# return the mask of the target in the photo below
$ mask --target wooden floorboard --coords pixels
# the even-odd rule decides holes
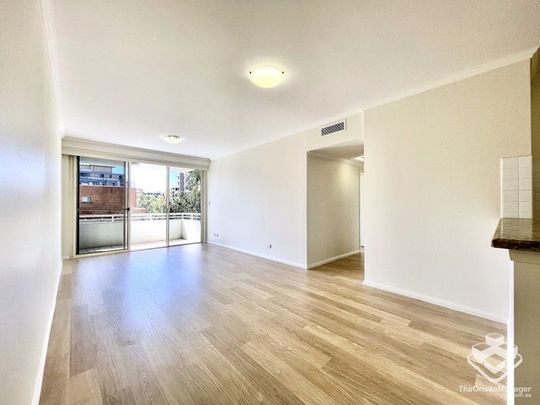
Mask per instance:
[[[483,383],[465,360],[472,345],[483,340],[488,332],[504,333],[503,325],[415,300],[363,286],[363,264],[361,255],[352,256],[311,270],[302,270],[212,245],[200,244],[84,258],[64,262],[48,351],[41,397],[42,404],[366,404],[503,404],[505,395],[459,392],[459,386]]]

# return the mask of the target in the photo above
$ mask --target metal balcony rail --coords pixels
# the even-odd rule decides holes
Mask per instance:
[[[116,214],[89,214],[79,215],[79,222],[97,222],[101,223],[110,222],[123,222],[126,216],[127,219],[127,214],[121,213]],[[130,216],[132,221],[151,221],[166,220],[167,214],[165,213],[131,213]],[[169,220],[175,220],[179,219],[184,220],[201,220],[201,213],[169,213]]]

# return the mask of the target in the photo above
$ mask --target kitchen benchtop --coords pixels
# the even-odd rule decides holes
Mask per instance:
[[[501,218],[492,239],[492,247],[513,250],[535,251],[540,252],[540,221],[529,219],[505,218]]]

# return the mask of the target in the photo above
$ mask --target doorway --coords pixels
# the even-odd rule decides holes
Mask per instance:
[[[353,141],[326,147],[310,151],[307,157],[307,251],[308,269],[316,268],[321,271],[330,271],[331,268],[337,271],[353,270],[354,276],[363,279],[363,206],[361,202],[363,195],[363,145],[361,141]]]

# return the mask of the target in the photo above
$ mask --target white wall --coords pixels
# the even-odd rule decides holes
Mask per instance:
[[[343,116],[338,119],[330,120],[328,124],[339,121],[342,119],[346,119],[346,131],[339,132],[329,135],[321,136],[320,131],[320,127],[316,127],[302,132],[302,134],[305,138],[306,146],[306,151],[312,151],[337,145],[341,145],[355,141],[363,141],[364,120],[363,111],[356,114],[348,116]]]
[[[532,144],[533,166],[533,219],[540,219],[540,48],[535,53],[532,59],[531,70],[531,122]]]
[[[309,155],[307,162],[307,203],[308,267],[313,267],[338,256],[358,252],[359,248],[359,201],[360,167],[349,162]]]
[[[366,214],[365,205],[364,200],[365,202],[365,179],[363,169],[360,174],[359,183],[360,190],[359,191],[360,195],[359,199],[360,211],[360,244],[363,248],[365,241],[365,220]]]
[[[359,113],[347,118],[348,122],[347,131],[322,137],[318,127],[216,160],[212,161],[208,175],[208,241],[300,267],[307,268],[307,152],[314,149],[363,139],[363,114]]]
[[[31,403],[35,392],[40,387],[48,337],[61,265],[60,240],[60,140],[55,127],[55,116],[40,1],[4,0],[0,17],[0,222],[2,226],[0,239],[0,403],[14,405]]]
[[[365,114],[365,203],[366,207],[365,275],[366,283],[416,296],[467,311],[502,320],[507,319],[508,297],[508,251],[490,248],[491,237],[499,219],[500,207],[500,176],[499,159],[504,156],[526,155],[531,153],[529,62],[524,61],[368,110]]]
[[[304,136],[298,134],[211,162],[208,178],[208,241],[217,243],[298,266],[304,267],[306,263],[306,156]],[[270,243],[272,248],[267,248]]]

